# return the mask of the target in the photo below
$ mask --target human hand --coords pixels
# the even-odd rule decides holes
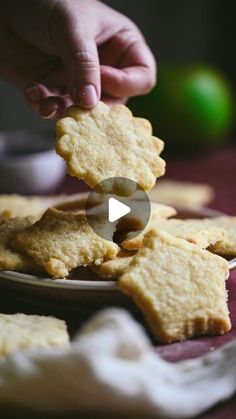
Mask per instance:
[[[96,105],[100,98],[107,103],[121,103],[131,96],[148,93],[155,83],[156,71],[154,58],[139,30],[133,22],[123,15],[96,0],[17,0],[2,0],[2,14],[0,18],[0,76],[22,89],[28,104],[43,117],[50,118],[55,118],[63,115],[65,108],[74,103],[85,108],[91,108]]]

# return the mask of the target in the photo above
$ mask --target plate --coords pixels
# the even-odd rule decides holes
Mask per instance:
[[[6,294],[7,307],[9,307],[9,298],[13,303],[14,308],[16,302],[23,302],[24,311],[28,308],[30,312],[33,309],[36,313],[40,309],[49,313],[57,311],[62,312],[68,311],[92,314],[91,313],[101,308],[109,306],[117,306],[127,308],[133,312],[138,314],[138,309],[129,297],[123,294],[118,287],[117,281],[100,279],[96,274],[83,268],[78,268],[78,279],[58,279],[44,278],[12,271],[4,271],[0,272],[0,283],[1,293]],[[199,218],[219,216],[224,214],[208,208],[204,208],[193,210],[181,208],[177,208],[178,214],[178,218]],[[0,299],[1,307],[5,303]]]

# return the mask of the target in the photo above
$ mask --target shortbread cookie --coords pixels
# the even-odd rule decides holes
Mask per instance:
[[[150,124],[147,120],[133,117],[131,111],[123,105],[114,105],[110,107],[100,101],[97,106],[90,110],[81,109],[74,106],[69,108],[65,117],[57,122],[57,135],[56,150],[59,155],[65,159],[68,165],[68,170],[70,174],[84,180],[91,188],[108,178],[119,177],[123,177],[128,178],[136,182],[145,190],[149,190],[154,186],[156,179],[164,174],[165,168],[165,163],[159,156],[163,148],[163,142],[152,135],[152,129]],[[123,185],[113,185],[120,188]],[[113,189],[113,193],[117,192]],[[106,193],[110,191],[102,191]]]
[[[17,217],[12,219],[8,219],[0,221],[0,270],[13,270],[23,272],[36,272],[41,271],[40,267],[36,264],[34,260],[22,252],[17,251],[10,248],[10,243],[16,233],[17,233],[32,225],[35,220],[34,217]]]
[[[62,211],[68,211],[72,212],[85,211],[95,207],[99,205],[103,205],[107,204],[109,198],[108,194],[104,195],[100,194],[84,192],[85,193],[74,194],[76,195],[71,195],[71,197],[69,197],[53,206],[55,208]]]
[[[0,358],[6,357],[12,353],[29,349],[44,348],[63,346],[69,345],[69,337],[66,325],[64,321],[53,317],[40,316],[36,315],[27,315],[19,313],[17,314],[0,314]]]
[[[8,194],[10,195],[4,194],[6,195],[0,195],[0,214],[4,216],[4,218],[24,217],[28,216],[32,216],[40,218],[43,213],[50,204],[52,202],[57,201],[57,197],[30,196],[26,196],[15,194]]]
[[[9,210],[4,210],[4,211],[0,213],[0,220],[4,220],[8,219],[13,218],[13,213]]]
[[[217,227],[222,228],[224,229],[226,234],[224,238],[211,246],[210,246],[209,250],[217,254],[229,256],[236,256],[236,217],[234,216],[221,216],[223,217],[218,217],[210,219],[207,219],[208,224],[212,226],[213,225]]]
[[[183,182],[171,180],[160,180],[158,184],[149,194],[151,200],[170,205],[183,207],[194,208],[200,207],[207,204],[213,199],[214,195],[214,190],[209,185],[187,182]]]
[[[98,266],[92,265],[91,268],[94,271],[100,276],[104,278],[118,278],[124,271],[127,268],[136,252],[128,251],[121,249],[115,258],[111,260],[103,262],[102,264]]]
[[[88,194],[89,193],[86,192],[82,193],[74,194],[65,198],[61,200],[53,206],[55,208],[62,211],[76,211],[85,210],[86,204],[88,198]]]
[[[143,312],[154,335],[160,341],[166,343],[183,340],[196,335],[213,334],[223,334],[231,328],[227,305],[227,295],[225,287],[225,282],[229,274],[228,264],[226,260],[184,240],[176,238],[166,233],[156,230],[152,230],[145,236],[144,247],[135,255],[119,281],[120,288],[127,294],[132,297]]]
[[[155,202],[151,202],[151,212],[150,219],[151,219],[153,223],[158,221],[161,220],[162,220],[175,216],[177,213],[176,209],[170,206],[164,205],[165,204],[160,204]]]
[[[61,278],[67,276],[71,269],[81,266],[86,266],[90,264],[101,264],[104,260],[111,259],[115,257],[119,249],[117,245],[111,241],[105,240],[98,236],[96,234],[87,222],[86,218],[83,214],[70,212],[64,212],[53,208],[49,208],[40,220],[31,227],[17,234],[14,239],[15,245],[29,255],[51,275],[56,278]],[[110,239],[112,239],[115,227],[110,222]],[[103,228],[103,220],[99,219],[97,221],[99,228]],[[104,228],[108,229],[108,223],[106,223]]]
[[[131,208],[131,213],[120,219],[117,226],[117,230],[121,231],[126,230],[128,231],[133,230],[137,230],[145,228],[143,217],[143,213],[141,205],[139,209],[135,215],[135,211],[132,211],[132,207],[136,208],[135,207],[135,202],[131,202],[130,208]],[[150,203],[151,211],[149,223],[151,224],[161,219],[165,219],[176,215],[176,211],[173,207],[160,204],[153,202]],[[146,210],[146,206],[144,202],[144,211]]]
[[[160,220],[153,223],[152,222],[152,226],[159,230],[166,232],[174,236],[174,237],[181,238],[198,245],[204,249],[208,248],[209,246],[218,242],[225,239],[226,235],[224,229],[211,225],[206,224],[204,220],[190,219],[183,220],[173,219],[169,220]],[[132,237],[134,233],[132,232],[127,233],[125,240],[122,243],[122,247],[129,249],[137,249],[142,247],[143,237],[143,233],[136,237]]]
[[[124,249],[131,250],[137,250],[141,248],[143,243],[143,239],[146,233],[156,226],[156,223],[159,221],[176,215],[176,210],[172,207],[157,203],[151,202],[151,212],[149,221],[145,228],[141,226],[140,230],[136,230],[132,231],[132,228],[126,228],[127,231],[122,234],[119,238],[119,242]]]
[[[38,196],[36,195],[26,196],[15,194],[5,194],[0,196],[0,214],[6,215],[4,218],[24,217],[28,216],[32,216],[40,218],[41,216],[49,206],[55,205],[77,199],[82,194],[66,195]]]
[[[36,216],[40,216],[45,209],[45,207],[38,197],[28,197],[15,194],[10,195],[0,195],[0,213],[7,211],[10,217],[15,217]]]

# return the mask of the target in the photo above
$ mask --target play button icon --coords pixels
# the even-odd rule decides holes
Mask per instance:
[[[130,207],[122,202],[115,198],[109,198],[108,203],[108,218],[109,222],[113,222],[118,220],[124,216],[130,213],[131,211]]]
[[[96,233],[98,235],[107,240],[115,240],[116,236],[132,231],[132,236],[138,235],[146,226],[149,220],[151,211],[149,198],[145,191],[135,182],[130,179],[122,177],[117,177],[115,178],[108,178],[96,185],[89,195],[86,202],[86,213],[87,221]]]

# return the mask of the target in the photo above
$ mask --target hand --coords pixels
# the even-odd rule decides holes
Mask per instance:
[[[43,116],[49,118],[61,116],[67,107],[73,103],[85,108],[91,108],[95,106],[100,98],[108,103],[124,102],[128,97],[147,93],[155,84],[156,71],[154,59],[141,33],[132,21],[97,0],[17,0],[3,0],[0,21],[0,76],[21,88],[29,105]]]

